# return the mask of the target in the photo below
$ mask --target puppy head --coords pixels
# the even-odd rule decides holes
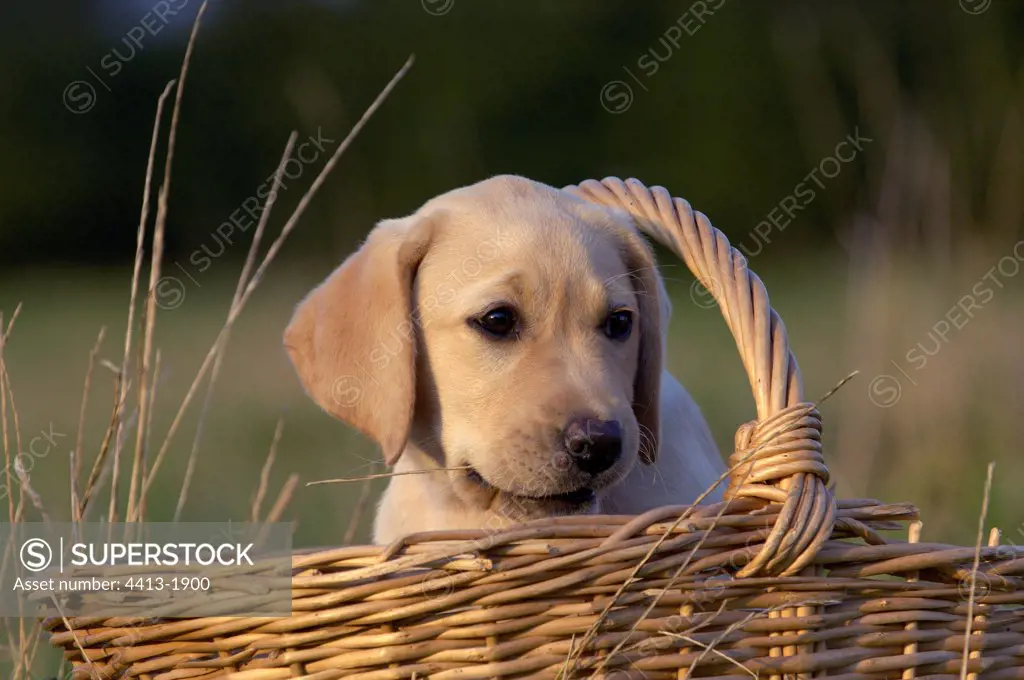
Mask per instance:
[[[652,462],[657,450],[659,389],[662,363],[662,286],[650,251],[625,214],[594,205],[558,190],[519,177],[498,177],[437,197],[408,218],[381,222],[364,245],[301,303],[285,334],[285,345],[308,392],[324,409],[378,441],[387,463],[394,464],[410,442],[446,466],[470,468],[447,472],[453,493],[468,505],[514,520],[595,510],[602,491],[623,479],[637,461]]]

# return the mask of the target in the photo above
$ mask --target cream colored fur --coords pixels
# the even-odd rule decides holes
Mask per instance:
[[[521,177],[500,176],[438,196],[409,217],[381,222],[363,245],[300,304],[285,334],[285,346],[308,393],[323,409],[374,439],[396,471],[421,473],[393,477],[380,503],[374,527],[375,542],[387,542],[416,531],[468,528],[498,529],[521,521],[565,513],[638,513],[659,505],[689,503],[725,470],[705,421],[690,395],[663,367],[669,303],[651,251],[628,215],[583,201],[567,193]],[[623,454],[608,471],[589,476],[572,465],[562,449],[562,429],[574,415],[619,421],[623,432]],[[494,340],[472,322],[497,304],[515,309],[522,323],[514,339]],[[613,308],[632,311],[635,329],[626,341],[608,339],[601,331],[602,321]],[[571,507],[554,497],[584,487],[596,491],[594,501]]]

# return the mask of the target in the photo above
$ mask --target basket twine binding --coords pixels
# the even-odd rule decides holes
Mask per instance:
[[[217,581],[215,597],[201,593],[133,609],[118,600],[87,615],[45,619],[52,641],[75,666],[67,680],[335,680],[342,677],[364,680],[520,678],[558,680],[589,675],[616,680],[660,680],[737,677],[757,673],[770,680],[821,677],[849,680],[908,679],[1024,680],[1024,549],[991,543],[982,549],[918,542],[919,524],[912,525],[909,543],[887,542],[877,531],[899,529],[919,516],[914,506],[861,499],[836,501],[827,486],[828,472],[821,456],[821,419],[813,404],[804,401],[801,378],[781,320],[770,307],[764,286],[727,239],[685,201],[634,180],[604,179],[565,188],[588,200],[630,212],[640,229],[678,254],[717,301],[738,346],[754,394],[758,419],[738,428],[725,503],[657,508],[636,517],[576,516],[542,519],[495,533],[473,530],[413,534],[389,546],[352,546],[292,555],[292,578],[267,577],[261,567]],[[292,616],[272,618],[231,615],[281,590],[291,598]]]
[[[833,530],[836,512],[834,497],[827,487],[829,476],[822,455],[820,417],[814,405],[803,401],[803,386],[797,362],[790,349],[784,323],[771,306],[763,281],[747,267],[746,260],[701,212],[695,212],[687,201],[673,197],[661,186],[649,188],[636,179],[622,180],[610,176],[602,181],[590,180],[564,189],[583,198],[613,208],[624,209],[634,217],[640,229],[679,256],[701,284],[714,296],[737,345],[754,394],[758,420],[740,426],[735,437],[736,450],[730,458],[730,477],[726,498],[758,498],[782,504],[782,510],[761,551],[736,574],[741,577],[794,575],[809,564]]]

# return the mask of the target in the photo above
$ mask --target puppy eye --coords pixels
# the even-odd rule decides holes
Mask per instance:
[[[604,323],[602,329],[606,336],[610,339],[620,341],[626,340],[631,334],[633,323],[633,315],[631,311],[627,310],[617,310],[608,315]]]
[[[518,319],[515,310],[506,306],[502,306],[491,310],[472,321],[476,326],[495,338],[508,338],[515,334],[518,326]]]

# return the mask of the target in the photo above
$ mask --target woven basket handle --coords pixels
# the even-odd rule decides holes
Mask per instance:
[[[757,498],[782,505],[772,530],[758,553],[738,572],[738,576],[784,576],[796,574],[813,560],[822,544],[830,537],[835,521],[835,500],[827,486],[829,475],[821,453],[821,419],[814,405],[804,401],[802,381],[795,357],[790,351],[785,326],[770,305],[766,289],[759,277],[749,270],[746,260],[702,213],[693,211],[688,201],[673,197],[662,187],[648,188],[638,180],[609,177],[601,181],[589,180],[563,189],[594,203],[625,210],[634,217],[640,230],[676,253],[705,288],[713,295],[737,344],[753,392],[758,419],[737,429],[736,450],[730,458],[730,479],[726,498]]]

